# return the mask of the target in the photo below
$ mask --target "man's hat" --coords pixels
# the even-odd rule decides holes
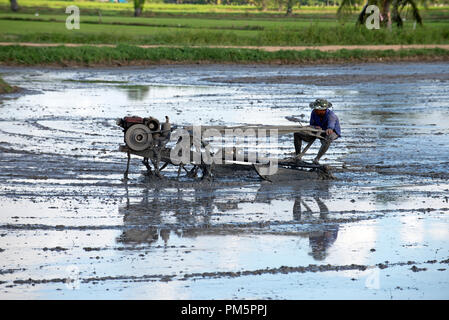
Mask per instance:
[[[312,109],[321,110],[325,110],[331,107],[332,107],[332,103],[329,102],[325,99],[316,99],[315,101],[310,103],[309,106]]]

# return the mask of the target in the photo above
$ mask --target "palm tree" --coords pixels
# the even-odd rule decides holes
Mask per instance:
[[[10,0],[11,10],[15,12],[17,12],[19,10],[19,6],[18,5],[17,0]]]
[[[410,6],[413,18],[418,24],[422,25],[422,19],[419,12],[417,5],[417,0],[368,0],[363,7],[361,11],[358,15],[357,24],[363,24],[367,17],[366,11],[369,5],[376,5],[380,10],[381,25],[391,26],[391,22],[395,22],[397,26],[401,27],[403,23],[401,15],[405,7]],[[342,0],[337,12],[338,16],[342,17],[342,16],[346,15],[351,12],[357,3],[361,3],[362,0]]]
[[[414,0],[393,0],[392,5],[392,18],[393,20],[398,26],[402,26],[402,20],[400,16],[401,13],[404,8],[408,5],[410,5],[413,18],[419,25],[422,25],[422,19],[419,12],[417,5],[417,2]]]

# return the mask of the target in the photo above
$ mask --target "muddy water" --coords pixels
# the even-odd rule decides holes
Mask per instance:
[[[1,97],[0,109],[0,298],[52,299],[83,298],[194,299],[269,298],[273,299],[332,298],[449,299],[449,184],[448,180],[449,148],[449,63],[419,64],[415,63],[301,67],[267,66],[183,66],[107,69],[0,69],[6,81],[25,89],[24,93]],[[262,182],[250,171],[209,183],[173,182],[175,168],[164,170],[168,182],[154,181],[145,176],[139,159],[132,159],[130,178],[126,184],[121,180],[125,166],[125,156],[117,150],[124,137],[114,118],[131,114],[162,118],[168,114],[172,122],[181,125],[293,124],[284,117],[294,115],[306,122],[310,113],[307,104],[316,97],[325,97],[332,101],[342,124],[342,135],[322,160],[333,167],[338,180],[273,184]],[[293,153],[292,136],[280,136],[278,146],[279,154]],[[312,158],[319,147],[314,145],[305,159]]]

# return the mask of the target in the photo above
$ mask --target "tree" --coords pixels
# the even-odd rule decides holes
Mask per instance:
[[[376,5],[380,11],[380,15],[381,25],[390,27],[392,22],[395,22],[397,26],[401,27],[403,23],[401,16],[401,14],[405,7],[410,6],[413,18],[418,24],[422,25],[422,19],[419,12],[417,5],[417,0],[368,0],[363,7],[361,11],[358,16],[357,24],[363,24],[367,17],[366,9],[371,5]],[[342,1],[338,9],[337,14],[341,17],[351,12],[355,8],[354,4],[362,2],[359,0],[342,0]]]
[[[18,5],[17,0],[10,0],[11,10],[15,12],[17,12],[19,10],[19,6]]]
[[[284,0],[274,0],[274,4],[277,6],[277,10],[279,11],[283,11],[284,5]]]
[[[406,5],[410,5],[413,17],[413,18],[418,24],[422,25],[422,19],[420,15],[419,11],[417,7],[417,3],[413,0],[393,0],[392,5],[393,6],[392,11],[392,18],[395,23],[399,26],[402,26],[402,20],[400,16],[401,11],[403,10]]]
[[[134,16],[136,17],[140,16],[143,10],[143,5],[144,7],[145,0],[134,0]]]
[[[255,5],[259,10],[265,11],[267,7],[268,1],[269,0],[252,0],[248,2],[251,3]]]
[[[289,16],[292,14],[293,10],[293,6],[296,4],[297,0],[287,0],[286,5],[287,6],[286,15]]]

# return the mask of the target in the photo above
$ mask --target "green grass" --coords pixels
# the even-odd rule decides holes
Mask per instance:
[[[166,18],[162,19],[147,19],[153,26],[135,25],[125,25],[89,23],[81,23],[80,30],[67,30],[63,21],[35,21],[5,20],[0,18],[0,41],[37,42],[51,43],[116,44],[153,44],[176,45],[215,45],[272,46],[316,45],[397,44],[444,44],[449,43],[449,29],[438,24],[419,27],[414,30],[410,24],[406,24],[404,28],[400,29],[395,28],[392,32],[384,29],[378,30],[370,30],[352,25],[341,25],[335,22],[308,23],[300,22],[291,22],[282,24],[270,21],[263,21],[258,24],[232,24],[228,21],[218,21],[214,24],[210,20],[202,19],[175,21]],[[118,20],[124,24],[128,21]],[[146,22],[139,19],[140,24]],[[55,17],[46,19],[43,20],[56,19]],[[23,19],[23,15],[16,17]]]
[[[9,8],[9,0],[0,0],[0,41],[37,42],[51,43],[116,44],[213,45],[256,46],[332,45],[411,44],[449,44],[449,7],[430,8],[422,11],[424,18],[424,27],[413,28],[411,21],[406,21],[403,29],[393,28],[392,32],[385,30],[368,30],[364,27],[356,28],[354,16],[343,25],[336,17],[336,7],[306,7],[296,8],[294,17],[287,17],[272,8],[265,12],[260,12],[255,6],[203,5],[187,5],[147,3],[144,12],[149,16],[136,18],[132,16],[133,3],[124,4],[83,1],[62,1],[22,0],[18,2],[22,6],[20,13],[13,13]],[[65,8],[73,3],[81,8],[81,30],[66,30],[65,25],[66,17]],[[99,9],[102,13],[100,18],[98,14]],[[36,17],[35,12],[40,12]]]
[[[8,83],[3,80],[4,79],[0,77],[0,94],[4,94],[17,92],[19,89],[18,87],[9,85]]]
[[[71,1],[20,0],[20,13],[12,13],[9,8],[9,0],[0,0],[0,42],[68,43],[121,45],[117,48],[24,48],[12,47],[0,48],[0,63],[24,64],[55,63],[126,63],[143,60],[153,62],[163,61],[258,62],[277,61],[298,62],[323,60],[324,61],[350,59],[360,60],[363,53],[368,59],[380,57],[385,53],[374,51],[345,51],[331,52],[309,51],[297,52],[293,51],[269,52],[252,50],[197,48],[165,48],[143,49],[134,47],[134,45],[210,46],[217,45],[242,46],[292,46],[315,45],[364,45],[387,44],[449,44],[449,7],[423,9],[424,26],[414,28],[412,22],[407,20],[402,28],[372,30],[355,26],[355,14],[343,24],[336,17],[336,7],[307,7],[295,8],[293,17],[288,17],[272,8],[263,13],[253,6],[185,5],[146,3],[143,17],[136,18],[132,16],[133,10],[132,4],[103,3],[77,0]],[[65,26],[65,8],[73,3],[81,8],[81,29],[68,31]],[[387,57],[398,59],[422,55],[447,57],[447,51],[430,50],[412,51],[386,52]]]
[[[267,16],[274,15],[278,15],[281,13],[275,8],[268,8],[268,10],[262,12],[256,6],[248,5],[219,5],[209,4],[205,5],[195,4],[177,4],[155,3],[147,2],[144,6],[144,12],[150,15],[159,14],[179,15],[200,14],[200,15],[209,14],[213,15],[222,13],[230,15],[263,15]],[[83,1],[57,1],[35,0],[20,0],[19,3],[23,11],[34,11],[38,10],[44,12],[63,12],[66,7],[73,4],[79,7],[82,12],[91,13],[100,10],[103,14],[118,15],[127,14],[132,15],[134,9],[132,0],[127,3],[119,3]],[[332,13],[336,12],[336,7],[329,7],[325,8],[319,7],[308,7],[300,11],[313,13],[319,12],[324,13]],[[9,7],[9,0],[0,0],[0,5],[4,8]],[[297,6],[294,11],[299,11]]]
[[[274,7],[268,7],[266,11],[261,11],[256,6],[250,5],[217,5],[209,4],[205,5],[193,4],[176,4],[154,3],[147,1],[144,6],[143,16],[151,17],[160,16],[191,17],[227,17],[236,19],[267,18],[280,18],[285,19],[285,10],[280,11]],[[77,0],[73,1],[20,0],[19,4],[21,8],[21,12],[28,13],[50,13],[63,14],[67,5],[75,5],[79,7],[82,15],[97,15],[100,10],[102,15],[123,16],[127,16],[131,17],[133,14],[133,2],[125,3],[115,3]],[[337,6],[329,7],[297,6],[293,8],[293,18],[300,18],[319,19],[326,18],[335,19],[337,10]],[[439,7],[420,8],[422,14],[425,19],[432,18],[433,16],[449,18],[449,6]],[[0,11],[9,12],[9,0],[0,0]]]
[[[306,26],[313,22],[330,26],[335,26],[340,25],[336,19],[258,19],[250,19],[246,20],[226,18],[219,19],[171,17],[131,17],[103,16],[81,15],[80,20],[81,24],[85,23],[89,24],[132,25],[157,27],[196,28],[228,29],[233,30],[237,29],[244,30],[263,30],[283,27],[284,28],[292,29]],[[29,21],[56,22],[65,22],[68,15],[56,14],[40,14],[36,16],[33,14],[26,14],[7,12],[9,13],[0,13],[0,19],[6,20]]]
[[[27,65],[50,64],[65,65],[69,64],[82,65],[93,65],[100,64],[105,65],[143,63],[141,64],[164,63],[195,63],[199,62],[222,63],[226,62],[233,63],[270,63],[274,62],[291,63],[302,63],[348,61],[367,61],[380,58],[400,60],[415,57],[449,58],[449,50],[437,49],[415,49],[394,51],[390,50],[375,50],[371,51],[357,50],[341,50],[333,52],[325,52],[317,50],[291,51],[287,50],[272,52],[250,49],[187,48],[189,47],[166,48],[162,47],[145,49],[133,46],[121,45],[115,47],[93,47],[89,46],[79,47],[34,47],[6,46],[0,47],[0,60],[3,64],[12,65]]]
[[[70,82],[87,83],[103,83],[120,84],[127,83],[127,81],[118,81],[100,80],[77,80],[67,79],[62,81],[66,82]]]

